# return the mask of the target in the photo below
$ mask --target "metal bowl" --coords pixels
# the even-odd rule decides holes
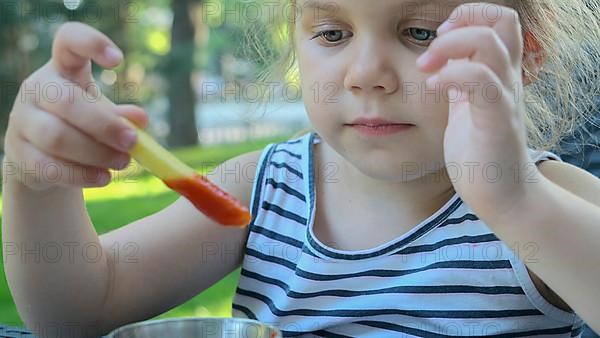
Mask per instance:
[[[239,318],[224,318],[209,317],[205,318],[179,318],[156,320],[152,320],[130,324],[119,328],[108,334],[107,338],[281,338],[283,334],[275,327],[255,320]]]

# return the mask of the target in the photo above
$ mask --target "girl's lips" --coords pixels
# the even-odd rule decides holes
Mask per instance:
[[[378,117],[371,118],[363,117],[359,117],[351,122],[350,124],[353,125],[362,125],[373,126],[399,124],[406,124],[410,125],[410,123],[405,123],[402,121],[393,121]]]
[[[393,123],[391,124],[368,125],[364,124],[349,124],[348,126],[352,128],[361,134],[367,136],[384,136],[398,133],[404,131],[408,130],[415,125],[409,124],[401,124]]]

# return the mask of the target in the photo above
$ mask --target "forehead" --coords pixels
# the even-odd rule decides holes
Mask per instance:
[[[395,14],[399,10],[408,12],[416,8],[425,9],[428,11],[446,11],[451,10],[462,4],[471,3],[477,3],[481,6],[486,6],[499,5],[510,6],[513,0],[488,0],[485,4],[477,0],[375,0],[371,1],[359,0],[294,0],[301,9],[314,10],[319,10],[331,12],[337,11],[348,10],[364,6],[375,7],[388,10],[393,10]]]

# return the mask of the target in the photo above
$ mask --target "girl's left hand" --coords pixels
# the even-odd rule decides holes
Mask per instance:
[[[535,168],[529,160],[523,115],[525,111],[522,77],[523,40],[517,13],[513,9],[497,5],[477,3],[459,5],[447,21],[438,29],[438,36],[417,62],[423,72],[434,73],[427,81],[428,87],[446,91],[449,102],[449,115],[444,137],[444,152],[446,167],[456,191],[467,204],[481,217],[493,217],[499,213],[508,212],[520,203],[527,190],[526,179]],[[496,6],[500,17],[493,21],[487,16],[497,10],[490,10],[490,6]]]

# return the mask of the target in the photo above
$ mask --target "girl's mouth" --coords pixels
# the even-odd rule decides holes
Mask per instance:
[[[349,124],[345,124],[355,130],[361,134],[367,136],[384,136],[398,133],[409,129],[414,126],[413,124],[396,122],[388,120],[381,118],[366,118],[362,117],[356,119]]]
[[[352,128],[362,135],[374,137],[385,136],[402,132],[408,130],[415,125],[409,124],[380,124],[376,125],[358,124],[351,124],[347,126]]]

